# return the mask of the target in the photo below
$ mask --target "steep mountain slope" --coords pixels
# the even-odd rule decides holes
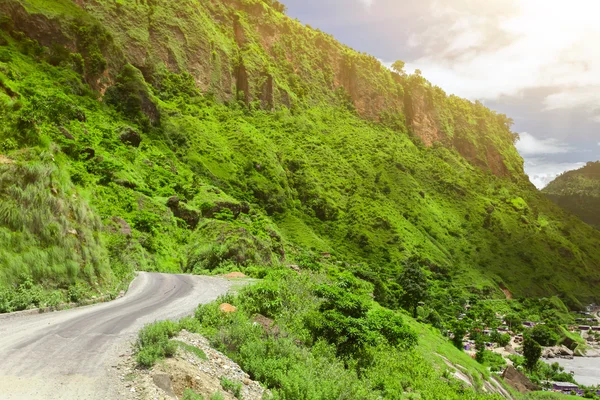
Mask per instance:
[[[341,266],[376,284],[376,298],[383,304],[394,305],[401,262],[414,256],[420,259],[443,296],[505,297],[502,288],[518,296],[560,295],[572,306],[599,297],[600,267],[599,233],[569,216],[539,194],[523,174],[523,163],[514,146],[517,136],[510,131],[511,120],[482,106],[444,93],[418,75],[407,76],[386,70],[375,58],[352,51],[324,33],[301,25],[278,11],[278,4],[259,0],[169,1],[2,0],[0,63],[0,152],[11,162],[0,165],[0,169],[13,180],[0,182],[0,188],[30,182],[16,170],[51,163],[65,180],[64,193],[74,196],[103,220],[101,233],[91,221],[78,220],[95,233],[102,252],[97,268],[85,258],[75,258],[71,274],[47,275],[36,268],[53,246],[41,240],[27,242],[36,255],[22,259],[18,272],[2,264],[2,285],[17,285],[29,280],[66,293],[73,285],[95,285],[98,291],[126,278],[133,269],[204,272],[229,265],[264,266],[282,263],[311,268],[322,263]],[[5,213],[0,218],[6,243],[41,234],[28,225],[15,227]],[[41,196],[58,196],[50,179],[36,187]],[[67,212],[56,240],[67,240],[72,214]],[[6,245],[0,251],[15,258],[20,248]],[[97,242],[81,239],[83,253]],[[13,194],[3,189],[2,203]]]
[[[545,195],[558,205],[576,215],[589,224],[600,229],[600,216],[598,212],[600,209],[600,162],[589,162],[586,166],[580,169],[566,172],[558,177],[542,190]]]

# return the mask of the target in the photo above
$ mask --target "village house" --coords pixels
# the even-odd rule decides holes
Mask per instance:
[[[552,383],[553,391],[558,392],[565,394],[571,394],[571,392],[575,392],[576,394],[579,389],[578,385],[568,382],[554,382]]]

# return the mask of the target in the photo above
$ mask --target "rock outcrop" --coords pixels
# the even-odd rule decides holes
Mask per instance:
[[[503,372],[502,377],[506,383],[521,393],[526,393],[539,390],[541,389],[535,385],[521,372],[517,370],[512,366],[508,366]]]

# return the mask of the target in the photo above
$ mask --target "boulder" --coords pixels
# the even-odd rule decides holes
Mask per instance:
[[[240,272],[230,272],[232,273],[225,274],[224,277],[225,278],[229,279],[246,278],[246,276],[244,273]]]
[[[260,314],[253,317],[253,325],[260,325],[265,331],[269,335],[278,336],[280,332],[280,328],[276,325],[274,321]]]
[[[59,128],[60,131],[66,139],[71,140],[75,140],[74,136],[65,128],[65,127],[61,126]]]
[[[219,310],[224,313],[233,313],[237,311],[237,308],[234,306],[230,304],[226,303],[222,303],[219,307]]]
[[[120,136],[120,138],[121,142],[127,145],[129,145],[138,148],[142,140],[140,134],[131,128],[126,128]]]
[[[193,210],[189,210],[181,200],[177,196],[173,196],[167,200],[167,207],[172,211],[174,216],[181,219],[185,221],[190,228],[193,229],[199,224],[200,216],[198,212]]]
[[[573,350],[577,347],[578,343],[574,340],[571,338],[567,336],[565,336],[561,344],[565,346],[571,350]]]
[[[153,381],[156,386],[164,391],[169,397],[176,398],[172,385],[172,383],[170,375],[163,373],[155,373],[152,377]]]
[[[503,380],[516,390],[523,394],[534,391],[541,390],[537,386],[530,381],[529,378],[519,371],[512,366],[508,366],[504,371],[502,375]]]
[[[556,356],[554,350],[555,349],[551,347],[547,347],[543,349],[541,357],[546,358],[555,358]]]
[[[567,347],[563,345],[561,345],[556,348],[558,352],[561,356],[573,357],[573,351],[571,350]]]
[[[230,210],[236,219],[242,213],[247,215],[250,211],[250,205],[245,202],[240,203],[222,202],[217,202],[214,206],[202,210],[202,216],[206,218],[213,218],[216,214],[221,212],[225,209]]]
[[[118,232],[126,236],[131,236],[132,232],[132,230],[130,226],[123,218],[117,217],[113,217],[112,220],[119,228]]]
[[[298,265],[294,264],[289,264],[291,265],[287,265],[287,267],[298,273],[302,272],[301,271],[301,269]]]

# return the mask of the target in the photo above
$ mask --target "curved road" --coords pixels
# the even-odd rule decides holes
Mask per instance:
[[[144,324],[158,320],[178,318],[190,314],[199,303],[208,303],[229,290],[230,282],[218,278],[183,275],[140,273],[132,283],[127,294],[123,297],[112,302],[59,312],[24,316],[2,316],[0,320],[0,400],[43,399],[122,399],[122,390],[117,372],[115,368],[124,354],[128,354],[137,332]]]

